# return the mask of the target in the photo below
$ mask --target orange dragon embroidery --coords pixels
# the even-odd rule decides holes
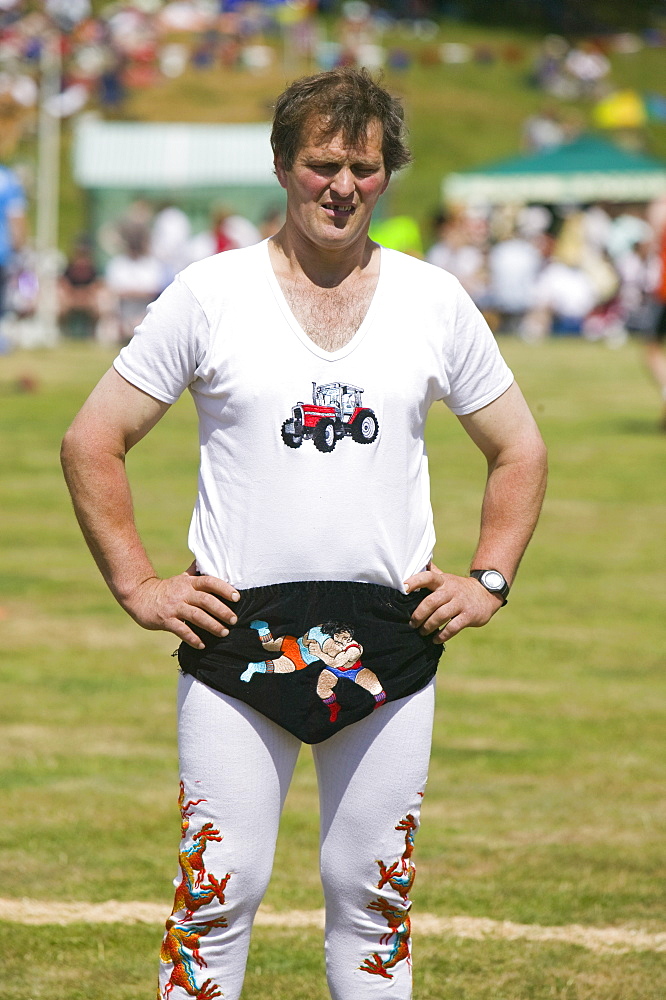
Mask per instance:
[[[205,869],[204,855],[208,842],[222,842],[221,834],[209,821],[193,837],[193,845],[188,849],[183,848],[179,854],[181,880],[176,889],[172,913],[166,925],[166,931],[161,950],[161,961],[173,965],[170,977],[161,995],[158,988],[158,1000],[167,1000],[177,985],[196,1000],[212,1000],[223,996],[221,988],[210,979],[197,986],[196,971],[207,966],[200,952],[200,940],[214,928],[228,926],[224,916],[192,923],[194,912],[216,899],[222,906],[225,901],[224,891],[232,873],[218,879]],[[185,839],[195,807],[206,799],[185,801],[184,785],[181,781],[179,799],[181,818],[181,843]],[[184,911],[185,916],[175,920],[175,914]]]
[[[381,913],[388,925],[390,931],[380,938],[380,944],[386,944],[393,938],[392,948],[388,957],[384,962],[377,951],[368,957],[359,968],[363,971],[390,979],[394,976],[388,970],[402,961],[411,962],[410,942],[411,934],[411,924],[409,914],[411,903],[408,897],[415,879],[416,869],[411,859],[414,847],[414,839],[418,826],[413,814],[407,814],[394,829],[405,832],[405,849],[401,857],[390,866],[378,859],[380,877],[376,888],[381,889],[388,884],[399,894],[405,906],[392,905],[384,898],[378,897],[370,902],[367,908]]]
[[[224,995],[219,987],[209,978],[201,986],[197,986],[192,958],[200,970],[206,968],[206,963],[199,951],[200,938],[208,934],[215,927],[227,927],[227,921],[223,916],[215,920],[207,921],[197,924],[180,925],[170,917],[166,923],[166,933],[160,953],[161,961],[173,964],[173,970],[161,997],[158,990],[158,1000],[166,1000],[176,986],[180,986],[190,996],[198,1000],[213,1000]]]

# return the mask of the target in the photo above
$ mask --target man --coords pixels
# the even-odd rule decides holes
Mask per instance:
[[[321,809],[321,873],[326,902],[327,978],[333,1000],[411,996],[408,895],[414,872],[411,856],[427,774],[434,703],[434,671],[443,643],[467,627],[485,625],[502,605],[538,517],[545,481],[545,450],[531,415],[486,325],[456,281],[438,268],[376,245],[367,236],[373,209],[395,171],[408,161],[401,107],[363,71],[343,69],[294,82],[276,102],[272,141],[277,176],[288,196],[285,226],[269,241],[193,264],[167,289],[77,416],[62,445],[65,470],[83,532],[112,593],[144,628],[169,630],[180,637],[179,726],[184,837],[180,856],[198,858],[187,907],[176,897],[161,968],[160,997],[238,1000],[241,991],[253,917],[268,884],[279,817],[302,740],[314,743]],[[187,573],[160,580],[136,533],[123,458],[188,386],[199,412],[201,449],[199,494],[188,540],[196,561]],[[430,562],[434,540],[423,433],[428,406],[444,399],[488,460],[489,473],[473,570],[480,579],[441,572]],[[268,671],[243,682],[239,674],[268,656],[260,637],[304,636],[316,622],[345,622],[387,696],[381,705],[359,684],[336,685],[340,710],[334,721],[316,690],[328,664],[322,658],[291,672]],[[289,448],[281,435],[285,411],[313,385],[363,386],[372,402],[379,433],[349,437],[336,398],[293,408],[300,428],[324,422],[335,449]],[[409,869],[397,889],[381,872],[403,864]],[[360,405],[346,420],[368,419]]]

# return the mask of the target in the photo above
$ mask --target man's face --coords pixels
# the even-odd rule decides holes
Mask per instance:
[[[285,170],[280,159],[276,157],[276,173],[281,184],[287,191],[287,218],[302,239],[322,250],[345,248],[365,239],[374,207],[388,183],[382,152],[382,128],[377,120],[370,123],[364,143],[354,148],[347,147],[339,134],[326,141],[317,138],[316,130],[312,128],[306,131],[304,142],[296,156],[292,169]]]

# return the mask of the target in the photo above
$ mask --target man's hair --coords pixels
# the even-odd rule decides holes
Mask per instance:
[[[405,142],[406,130],[402,105],[373,79],[365,68],[358,69],[345,67],[296,80],[279,96],[275,104],[271,142],[274,155],[279,156],[285,169],[291,170],[297,155],[305,140],[306,130],[314,124],[316,139],[325,142],[340,133],[345,144],[352,148],[360,146],[365,142],[369,125],[376,120],[382,128],[382,153],[386,172],[390,175],[410,162],[411,154]]]

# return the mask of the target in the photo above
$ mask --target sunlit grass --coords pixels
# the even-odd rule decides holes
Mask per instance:
[[[433,760],[416,854],[415,923],[419,911],[548,925],[624,926],[664,932],[663,876],[665,683],[663,566],[665,510],[664,438],[656,430],[658,400],[644,373],[635,344],[613,352],[602,346],[559,340],[532,348],[510,339],[502,343],[551,446],[551,484],[544,515],[507,606],[486,629],[465,633],[450,643],[441,667]],[[112,357],[89,344],[66,345],[57,351],[10,355],[0,360],[1,449],[0,454],[0,610],[4,644],[0,677],[0,780],[5,820],[0,831],[2,896],[54,900],[151,900],[169,909],[177,846],[173,637],[140,631],[110,598],[79,536],[57,462],[58,443],[72,415]],[[663,956],[650,953],[602,956],[571,946],[516,942],[476,942],[416,937],[416,1000],[656,1000],[666,993]],[[102,973],[119,1000],[151,997],[159,928],[125,927],[38,928],[0,925],[6,964],[0,998],[75,1000],[106,995],[93,985]],[[139,522],[160,572],[177,572],[189,561],[184,538],[197,479],[194,410],[184,398],[129,458]],[[429,424],[429,450],[439,539],[437,562],[456,572],[465,572],[477,529],[484,465],[453,417],[438,407]],[[320,907],[315,776],[309,754],[303,752],[287,804],[267,903],[278,910]],[[325,997],[318,933],[259,929],[244,1000],[284,996],[314,1000]],[[28,374],[38,382],[35,393],[16,392],[17,377]]]

